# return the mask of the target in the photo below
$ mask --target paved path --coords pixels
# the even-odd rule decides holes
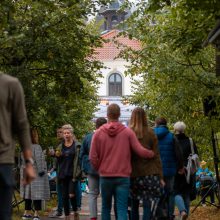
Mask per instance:
[[[84,194],[82,197],[82,204],[80,214],[80,220],[88,220],[90,219],[89,214],[88,196],[88,194]],[[98,201],[98,220],[101,220],[100,214],[101,216],[101,199],[99,196]],[[41,219],[42,220],[57,220],[62,218],[50,218],[46,216],[42,216]],[[115,219],[113,214],[112,212],[112,218],[110,219],[114,220]],[[71,217],[71,220],[73,220],[73,214]]]

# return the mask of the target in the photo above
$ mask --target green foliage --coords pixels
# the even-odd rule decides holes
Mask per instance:
[[[195,139],[201,154],[204,158],[210,158],[211,152],[211,137],[210,126],[212,125],[216,132],[219,125],[219,120],[212,119],[211,125],[208,117],[204,117],[203,106],[203,99],[209,95],[213,95],[218,103],[216,94],[219,94],[220,81],[215,74],[215,52],[213,47],[202,48],[202,44],[210,31],[214,26],[216,19],[220,14],[220,5],[215,1],[199,1],[187,0],[159,1],[152,0],[148,1],[136,1],[137,9],[128,21],[128,29],[126,30],[129,36],[140,40],[143,48],[139,51],[126,50],[123,56],[131,61],[132,65],[127,73],[133,76],[137,75],[141,76],[141,80],[135,81],[134,89],[135,93],[131,101],[146,108],[151,120],[160,115],[165,116],[169,121],[172,130],[172,124],[178,120],[184,121],[187,125],[187,133]]]
[[[38,1],[26,0],[15,1],[13,0],[1,1],[0,12],[0,69],[5,72],[19,78],[23,85],[25,93],[28,116],[31,126],[39,127],[41,134],[41,143],[48,144],[54,140],[49,137],[53,137],[57,127],[66,123],[71,123],[75,130],[76,136],[80,139],[92,126],[91,121],[96,104],[96,90],[98,83],[98,70],[102,67],[101,63],[91,60],[94,48],[101,45],[101,40],[97,32],[92,31],[91,24],[88,29],[86,22],[88,16],[94,14],[97,10],[98,1],[82,0],[84,1],[72,0],[42,0]],[[104,3],[107,1],[99,1]]]

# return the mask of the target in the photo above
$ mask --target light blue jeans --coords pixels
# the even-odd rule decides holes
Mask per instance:
[[[95,218],[93,217],[97,218],[97,199],[100,191],[99,182],[99,176],[97,175],[92,175],[88,174],[88,182],[89,194],[88,192],[89,200],[89,206],[90,214],[90,218]]]
[[[116,205],[117,213],[117,220],[127,220],[128,197],[129,193],[130,183],[130,178],[128,177],[101,177],[100,180],[101,187],[102,205],[102,212],[101,219],[104,220],[111,220],[111,218],[112,198],[114,197]]]
[[[188,194],[182,194],[184,195],[177,194],[175,197],[175,203],[179,211],[180,214],[182,211],[186,211],[186,212],[189,216],[190,200],[190,195]]]

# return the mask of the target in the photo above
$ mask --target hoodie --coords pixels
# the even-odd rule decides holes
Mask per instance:
[[[166,126],[161,125],[161,126],[156,127],[155,126],[154,131],[158,139],[158,142],[160,153],[163,169],[163,173],[165,177],[169,176],[173,176],[176,174],[177,168],[177,160],[176,153],[175,149],[174,136],[169,130]]]
[[[90,161],[95,169],[99,172],[100,176],[107,177],[129,177],[131,173],[131,154],[134,153],[138,155],[143,158],[152,158],[154,155],[153,151],[146,149],[141,145],[136,137],[135,133],[129,128],[125,127],[124,125],[119,122],[110,122],[97,129],[93,136],[89,157]]]

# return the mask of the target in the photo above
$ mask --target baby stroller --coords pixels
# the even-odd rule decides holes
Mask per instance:
[[[154,198],[151,203],[151,219],[154,220],[167,220],[169,219],[168,214],[168,200],[169,196],[165,189],[161,189],[161,193],[162,193],[161,197],[157,198]]]

